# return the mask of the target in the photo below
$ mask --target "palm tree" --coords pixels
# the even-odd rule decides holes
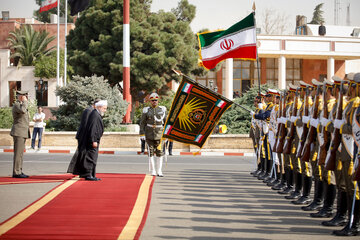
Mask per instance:
[[[35,31],[31,25],[23,25],[22,27],[10,32],[8,39],[10,48],[12,51],[10,58],[15,59],[15,66],[31,66],[35,64],[36,59],[43,55],[47,56],[54,50],[55,46],[47,48],[48,44],[55,39],[55,36],[48,37],[49,33],[44,30],[39,31]]]

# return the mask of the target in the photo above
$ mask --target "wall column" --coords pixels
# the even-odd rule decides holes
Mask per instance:
[[[225,97],[231,100],[233,100],[233,60],[231,57],[230,59],[226,59],[225,82],[225,90],[224,88]]]
[[[286,59],[283,55],[278,58],[278,88],[281,89],[286,89]]]
[[[331,57],[327,59],[327,79],[333,78],[331,77],[334,76],[335,66],[335,62],[333,57]]]

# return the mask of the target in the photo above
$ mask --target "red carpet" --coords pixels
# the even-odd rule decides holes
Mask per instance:
[[[20,178],[4,177],[0,177],[0,185],[7,184],[16,184],[33,183],[37,183],[56,182],[61,182],[63,181],[72,179],[74,176],[73,174],[58,174],[54,175],[47,175],[29,176],[29,178]]]
[[[153,184],[155,178],[141,174],[97,174],[97,177],[102,178],[102,181],[95,182],[80,180],[69,180],[59,186],[28,207],[0,225],[0,239],[99,239],[103,240],[108,239],[138,239],[146,219],[151,197],[151,192]],[[54,195],[52,199],[49,196]]]

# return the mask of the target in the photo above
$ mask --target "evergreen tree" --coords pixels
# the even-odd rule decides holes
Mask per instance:
[[[322,3],[318,4],[315,8],[313,13],[313,17],[311,22],[308,24],[321,24],[323,22],[324,24],[324,20],[323,13],[324,13],[322,9],[324,3]]]
[[[96,99],[106,99],[108,102],[108,108],[103,119],[105,128],[108,129],[119,127],[125,114],[127,107],[127,103],[123,100],[123,96],[116,88],[112,88],[104,78],[95,76],[87,77],[74,76],[72,81],[65,87],[57,87],[56,91],[56,95],[61,97],[60,98],[65,104],[60,105],[58,109],[52,110],[52,114],[57,118],[50,121],[49,127],[59,131],[76,131],[79,125],[82,112],[86,108]]]
[[[55,47],[47,48],[48,44],[56,38],[53,36],[49,37],[49,33],[44,30],[42,31],[35,31],[31,25],[22,25],[22,27],[10,32],[8,39],[10,48],[12,51],[10,58],[15,58],[15,66],[19,65],[26,66],[30,66],[34,65],[36,59],[44,55],[48,55],[52,52]]]
[[[160,11],[156,13],[150,12],[151,0],[131,0],[130,5],[130,41],[131,71],[130,75],[131,93],[136,98],[138,91],[143,90],[148,92],[158,91],[162,95],[168,91],[166,84],[172,80],[181,80],[171,69],[177,69],[189,75],[193,70],[198,68],[197,62],[198,56],[196,49],[197,43],[196,38],[189,25],[193,17],[194,7],[183,0],[184,4],[178,7],[176,13]],[[81,17],[77,20],[75,29],[71,31],[68,37],[68,43],[69,63],[73,66],[75,74],[82,76],[90,76],[94,74],[105,77],[113,87],[122,81],[123,67],[123,0],[92,0],[87,10],[83,11]]]

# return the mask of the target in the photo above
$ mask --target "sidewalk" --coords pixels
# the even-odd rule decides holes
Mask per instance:
[[[230,150],[224,149],[218,149],[215,151],[210,151],[207,149],[203,149],[198,152],[195,151],[191,152],[173,151],[173,156],[186,155],[209,156],[243,156],[252,157],[256,155],[247,149],[240,149],[235,152]],[[35,150],[28,147],[27,146],[24,152],[28,154],[34,153],[39,154],[37,153],[46,154],[55,154],[59,153],[64,154],[71,154],[75,153],[76,149],[75,147],[63,147],[65,146],[59,147],[53,146],[49,147],[43,146],[40,150],[36,149]],[[138,149],[130,148],[100,148],[99,154],[116,155],[141,155],[141,153]],[[0,153],[4,152],[5,153],[13,153],[13,146],[0,146]]]

